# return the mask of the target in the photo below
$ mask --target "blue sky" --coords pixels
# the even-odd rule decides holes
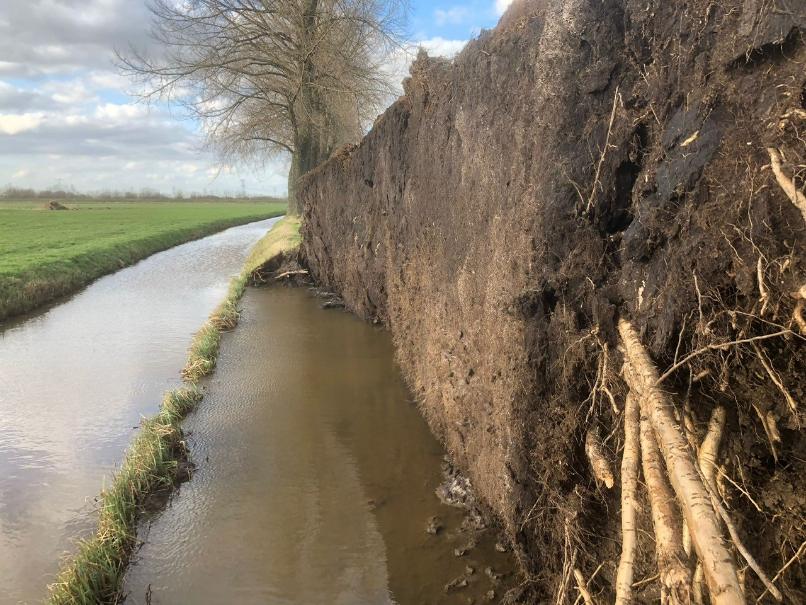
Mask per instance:
[[[458,2],[447,0],[434,1],[422,0],[413,0],[412,5],[411,31],[415,39],[427,39],[438,37],[449,39],[466,39],[477,34],[480,28],[492,28],[496,23],[507,2],[492,0],[474,0],[467,2]]]
[[[117,73],[112,65],[113,49],[130,43],[142,49],[150,44],[145,0],[1,0],[0,5],[0,186],[43,188],[72,186],[81,191],[153,189],[168,193],[175,191],[224,194],[241,192],[282,195],[286,191],[288,162],[285,157],[273,158],[249,166],[221,165],[212,152],[203,147],[203,138],[196,123],[183,119],[180,111],[163,105],[148,107],[127,94],[132,84]],[[494,27],[508,0],[431,1],[413,0],[409,28],[412,41],[423,46],[433,55],[452,56],[482,28]],[[407,58],[401,55],[393,64],[398,73],[405,73]]]

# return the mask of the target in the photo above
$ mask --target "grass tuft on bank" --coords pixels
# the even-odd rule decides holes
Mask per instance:
[[[136,542],[136,527],[139,511],[149,497],[158,490],[171,488],[177,480],[177,470],[185,452],[180,423],[202,398],[202,391],[192,384],[167,393],[157,416],[142,421],[140,432],[131,445],[120,469],[114,477],[110,487],[101,493],[98,529],[94,536],[79,543],[77,552],[50,587],[49,603],[53,605],[85,605],[117,602],[125,570]]]
[[[61,296],[72,293],[103,275],[132,264],[152,254],[230,227],[280,215],[287,209],[284,202],[193,202],[90,203],[70,204],[68,210],[54,212],[43,208],[41,204],[0,202],[0,320],[29,311]]]
[[[231,281],[227,296],[196,335],[189,351],[187,363],[182,373],[186,386],[167,393],[158,414],[142,421],[140,432],[130,446],[120,469],[115,475],[110,488],[101,492],[98,529],[94,536],[79,543],[76,553],[68,560],[54,583],[49,586],[49,605],[82,605],[120,603],[124,575],[136,542],[138,518],[149,498],[161,490],[169,490],[178,483],[180,463],[187,458],[180,421],[202,400],[202,391],[197,381],[212,372],[215,367],[220,347],[222,333],[236,328],[240,315],[238,304],[254,270],[272,260],[275,255],[292,251],[300,245],[300,220],[295,217],[287,217],[278,222],[255,246],[241,273]]]
[[[301,230],[301,219],[297,216],[286,216],[275,225],[255,246],[245,264],[245,271],[250,273],[267,263],[279,254],[288,253],[298,248],[302,241]]]
[[[229,288],[228,295],[206,323],[196,335],[190,349],[187,363],[181,374],[186,381],[193,382],[211,373],[215,367],[220,346],[221,334],[236,327],[240,316],[238,304],[253,271],[270,261],[279,254],[287,253],[299,247],[301,240],[300,229],[301,223],[299,217],[289,216],[277,222],[273,227],[253,248],[240,275],[232,279]]]

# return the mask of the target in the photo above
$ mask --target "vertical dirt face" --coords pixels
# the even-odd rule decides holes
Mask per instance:
[[[640,0],[516,1],[497,28],[474,41],[452,62],[419,56],[402,97],[378,121],[360,145],[343,149],[303,181],[304,251],[312,274],[360,316],[385,323],[393,334],[401,367],[418,396],[423,413],[514,544],[535,598],[554,598],[568,549],[578,549],[577,565],[589,576],[604,561],[595,588],[612,594],[621,541],[618,490],[597,485],[585,456],[585,433],[599,428],[614,469],[619,467],[623,431],[607,391],[623,411],[625,394],[615,322],[625,316],[637,327],[661,374],[686,354],[704,346],[768,333],[792,324],[796,292],[806,281],[806,224],[774,179],[767,148],[779,149],[798,188],[803,186],[806,156],[806,6],[799,0],[650,1]],[[759,557],[773,575],[806,537],[806,448],[797,419],[750,346],[710,350],[670,376],[664,387],[690,406],[696,431],[704,428],[715,405],[730,409],[722,460],[757,501],[761,512],[731,486],[726,495]],[[796,400],[806,392],[804,341],[791,336],[758,342],[764,356]],[[643,539],[636,563],[636,581],[654,574],[654,545]],[[757,410],[775,414],[781,434],[774,458]],[[785,579],[791,594],[804,596],[804,575],[797,565]],[[748,598],[764,588],[748,573]],[[651,583],[638,600],[657,596]],[[652,528],[646,509],[638,523]]]

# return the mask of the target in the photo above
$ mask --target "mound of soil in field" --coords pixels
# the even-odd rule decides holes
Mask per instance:
[[[619,488],[625,390],[616,324],[619,317],[632,321],[661,374],[687,355],[702,350],[662,383],[681,410],[690,409],[692,437],[700,440],[715,406],[728,409],[727,429],[720,453],[720,487],[741,535],[772,577],[806,540],[806,452],[801,405],[806,391],[806,346],[794,333],[731,346],[721,344],[795,329],[797,291],[806,281],[806,225],[770,170],[770,148],[783,157],[782,172],[802,191],[806,170],[806,4],[793,0],[688,0],[553,0],[516,3],[494,31],[482,33],[453,61],[418,56],[402,97],[381,117],[361,144],[343,149],[303,181],[305,258],[313,277],[363,317],[384,322],[394,335],[399,361],[429,423],[470,481],[479,505],[500,522],[524,568],[527,601],[554,601],[563,591],[571,603],[577,594],[568,570],[573,561],[587,579],[601,566],[589,587],[603,602],[612,598],[621,542]],[[585,435],[597,430],[617,483],[612,490],[596,483],[585,452]],[[642,505],[636,582],[657,572],[649,508]],[[776,582],[791,602],[806,602],[804,564],[795,561]],[[749,602],[765,590],[751,570],[743,575]],[[657,602],[658,582],[641,583],[637,601]]]

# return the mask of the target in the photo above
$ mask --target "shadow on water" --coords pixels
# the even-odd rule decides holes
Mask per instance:
[[[226,293],[230,277],[239,272],[252,245],[266,232],[276,219],[238,227],[156,254],[128,268],[102,278],[80,292],[41,312],[4,323],[0,329],[0,604],[41,602],[58,568],[61,555],[72,548],[74,539],[91,531],[95,524],[93,500],[121,458],[142,416],[155,413],[165,391],[177,383],[192,336]]]
[[[454,552],[470,539],[461,529],[464,512],[441,504],[434,493],[441,480],[442,451],[413,404],[396,367],[388,334],[340,311],[324,311],[310,293],[297,289],[248,290],[239,329],[225,337],[217,370],[207,384],[206,399],[186,423],[191,455],[198,468],[192,480],[182,486],[169,508],[141,527],[144,543],[127,578],[128,603],[168,604],[259,603],[306,605],[327,604],[409,604],[486,602],[491,589],[500,597],[504,587],[492,575],[513,569],[510,557],[495,550],[493,536],[483,535],[478,546],[459,558]],[[438,514],[444,529],[434,536],[425,532],[428,519]],[[464,576],[469,586],[445,593],[445,584]]]

